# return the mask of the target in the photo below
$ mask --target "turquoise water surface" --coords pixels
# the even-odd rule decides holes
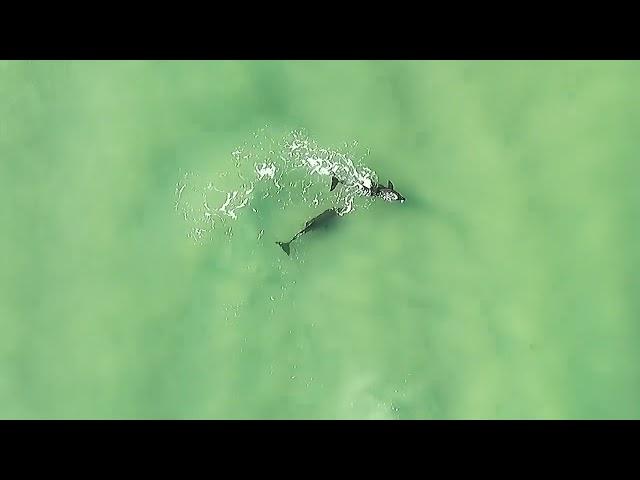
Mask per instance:
[[[0,418],[247,418],[377,419],[640,418],[639,243],[640,194],[637,185],[640,63],[634,62],[301,62],[96,62],[0,62],[1,251],[5,254],[0,274]],[[391,182],[408,199],[402,204],[364,197],[347,185],[330,192],[331,174],[337,171],[357,182]],[[335,205],[349,210],[328,228],[297,238],[288,257],[274,242],[288,240],[312,217]]]

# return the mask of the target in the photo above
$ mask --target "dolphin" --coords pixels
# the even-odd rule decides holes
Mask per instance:
[[[393,183],[389,180],[387,186],[379,184],[375,184],[369,188],[364,187],[368,192],[369,196],[377,197],[381,197],[384,201],[391,202],[398,201],[402,203],[406,200],[399,192],[395,190]],[[333,176],[332,177],[332,181],[330,191],[333,191],[339,183],[346,183]]]
[[[289,242],[274,242],[279,245],[287,255],[290,255],[290,245],[295,239],[308,232],[319,228],[328,226],[331,222],[335,220],[339,212],[334,208],[329,208],[306,222],[304,228],[294,235],[294,236]]]

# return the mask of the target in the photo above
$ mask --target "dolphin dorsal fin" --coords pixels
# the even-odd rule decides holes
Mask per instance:
[[[389,179],[388,184],[388,188],[392,189],[393,191],[394,189],[394,188],[393,184]]]

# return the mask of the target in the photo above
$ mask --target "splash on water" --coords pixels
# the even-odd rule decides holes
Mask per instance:
[[[229,238],[233,232],[233,227],[243,214],[250,214],[259,219],[261,210],[288,209],[296,205],[306,205],[313,208],[322,208],[330,205],[339,208],[341,216],[352,213],[359,208],[367,208],[371,201],[366,192],[378,179],[376,173],[362,162],[366,156],[356,154],[357,142],[345,144],[343,148],[322,147],[303,130],[293,131],[281,138],[271,134],[264,128],[253,134],[252,139],[230,152],[233,163],[213,177],[205,178],[193,172],[182,173],[175,190],[175,209],[189,225],[189,237],[198,243],[212,237],[214,231],[220,231]],[[329,192],[332,176],[338,177],[343,183],[334,192]],[[257,222],[258,240],[263,236],[265,226]]]

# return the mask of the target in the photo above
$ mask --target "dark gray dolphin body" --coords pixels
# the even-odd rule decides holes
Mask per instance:
[[[326,226],[334,220],[340,213],[334,208],[329,208],[320,214],[305,223],[304,228],[297,233],[289,242],[276,242],[283,250],[288,255],[290,255],[290,244],[299,237],[310,231]],[[385,201],[390,202],[398,201],[402,203],[406,200],[400,193],[395,190],[392,182],[388,180],[388,185],[375,184],[370,188],[365,189],[369,196],[380,197]],[[338,183],[344,183],[333,175],[330,191],[334,190]]]
[[[380,197],[384,200],[390,202],[399,201],[402,203],[406,200],[399,192],[394,189],[393,183],[389,179],[387,187],[380,184],[376,184],[369,188],[365,188],[368,192],[369,196]],[[333,175],[330,191],[333,191],[336,187],[338,183],[345,183]]]
[[[328,226],[338,215],[338,211],[334,208],[329,208],[315,217],[306,222],[304,228],[297,233],[289,242],[274,242],[279,245],[288,256],[290,253],[290,245],[295,239],[308,232],[319,228]]]

